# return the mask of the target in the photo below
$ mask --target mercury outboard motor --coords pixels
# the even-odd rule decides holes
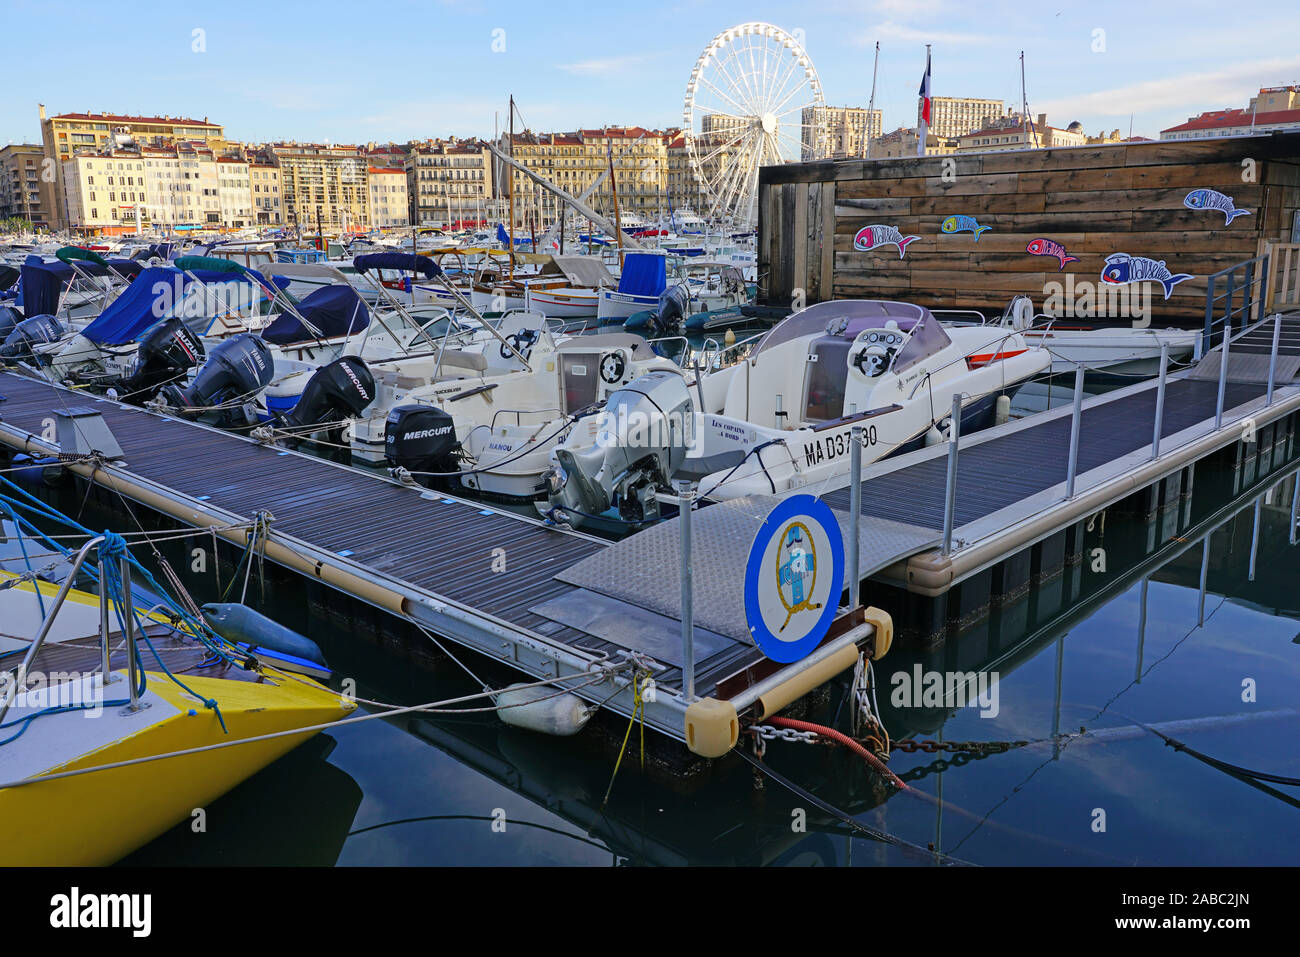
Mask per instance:
[[[191,369],[203,361],[206,353],[202,342],[179,317],[173,317],[153,325],[140,340],[133,370],[115,386],[123,401],[139,404],[153,396],[162,387],[180,379]]]
[[[456,437],[452,415],[439,408],[422,405],[404,405],[393,408],[387,417],[385,429],[385,457],[390,468],[403,468],[413,473],[454,473],[459,471],[458,453],[461,447]],[[417,474],[412,477],[420,484],[430,487],[452,485],[452,476],[430,476]]]
[[[182,391],[173,386],[166,387],[164,391],[170,403],[182,411],[197,414],[207,408],[235,399],[250,400],[270,383],[274,372],[273,357],[269,346],[259,337],[250,333],[241,333],[230,337],[214,347],[188,389]]]
[[[621,518],[632,523],[657,519],[660,510],[654,492],[668,489],[673,475],[681,467],[693,438],[694,426],[691,398],[683,377],[671,371],[648,372],[609,396],[600,418],[596,443],[585,448],[556,447],[554,455],[564,473],[553,471],[548,478],[550,503],[555,508],[568,511],[571,524],[580,524],[581,515],[598,515],[617,504]]]
[[[308,382],[294,408],[283,417],[285,428],[301,435],[315,427],[323,429],[336,425],[346,418],[358,416],[375,398],[375,382],[373,376],[363,360],[357,356],[347,355],[333,361],[318,369]],[[297,440],[292,437],[285,440],[291,447],[297,444]]]
[[[35,316],[18,323],[0,346],[0,362],[13,362],[38,359],[33,347],[54,342],[63,337],[65,329],[62,323],[53,316],[48,314]]]

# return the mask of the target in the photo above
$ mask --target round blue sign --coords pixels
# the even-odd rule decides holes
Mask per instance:
[[[746,567],[744,606],[749,631],[759,649],[772,660],[786,664],[803,658],[821,643],[837,613],[844,575],[844,545],[840,527],[830,507],[814,495],[800,494],[783,500],[767,515],[751,547]]]

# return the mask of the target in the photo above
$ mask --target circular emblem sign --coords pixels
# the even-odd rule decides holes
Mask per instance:
[[[768,514],[751,547],[746,568],[744,607],[750,633],[760,650],[771,660],[787,663],[801,659],[821,644],[836,614],[844,575],[844,546],[840,528],[830,507],[813,495],[802,494],[785,499]]]

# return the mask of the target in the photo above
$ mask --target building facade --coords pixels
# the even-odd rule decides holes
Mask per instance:
[[[368,167],[369,206],[369,222],[372,228],[385,229],[410,226],[406,175],[404,169],[392,167]]]
[[[12,144],[0,148],[0,220],[14,219],[27,221],[37,228],[48,228],[52,225],[56,178],[53,174],[53,164],[45,164],[43,147],[33,144]]]
[[[1250,101],[1246,109],[1233,109],[1205,112],[1183,123],[1161,131],[1160,140],[1172,140],[1217,137],[1300,130],[1300,84],[1282,87],[1263,88]]]
[[[249,165],[251,200],[255,224],[261,226],[280,226],[285,224],[284,210],[281,191],[279,167],[273,164],[254,160]]]
[[[1006,116],[957,138],[959,150],[972,150],[981,152],[1083,146],[1089,141],[1081,125],[1076,121],[1064,129],[1052,127],[1047,121],[1046,114],[1038,114],[1037,118],[1032,120],[1018,113],[1010,113]]]
[[[883,135],[872,141],[870,155],[871,159],[903,158],[918,157],[919,153],[919,142],[920,134],[918,129],[904,127]],[[928,131],[926,138],[925,155],[945,155],[955,152],[957,148],[957,139],[942,137]]]
[[[317,144],[275,143],[265,148],[265,152],[279,168],[282,203],[287,224],[302,230],[322,229],[344,232],[369,230],[367,164],[363,149],[353,146],[337,146]]]
[[[853,107],[807,107],[800,113],[804,132],[802,161],[827,158],[836,159],[867,156],[870,143],[882,135],[882,111]]]
[[[931,119],[927,131],[942,139],[954,139],[987,125],[989,121],[999,119],[1003,114],[1003,101],[992,99],[949,97],[931,97]],[[918,101],[917,126],[921,123],[921,105]]]
[[[493,160],[485,144],[478,140],[450,141],[431,140],[412,148],[405,156],[404,165],[408,224],[456,229],[486,221],[493,190]]]
[[[66,163],[79,152],[102,153],[119,149],[174,146],[180,142],[200,143],[211,150],[220,151],[225,145],[223,126],[208,121],[169,116],[151,117],[104,113],[67,113],[48,117],[44,105],[39,106],[39,115],[44,156],[53,160],[56,173],[53,215],[56,229],[69,226],[67,204],[69,198],[61,177]]]
[[[222,226],[230,228],[245,228],[255,224],[252,202],[249,162],[242,157],[218,157],[217,162],[218,190]]]

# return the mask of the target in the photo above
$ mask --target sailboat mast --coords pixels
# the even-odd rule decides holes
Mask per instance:
[[[614,212],[614,221],[619,253],[619,263],[621,268],[622,262],[623,239],[617,191],[617,185],[611,144],[607,141],[607,147],[609,163]]]
[[[1028,131],[1032,130],[1036,133],[1028,114],[1025,76],[1024,51],[1020,51],[1020,61],[1022,84],[1022,129],[1027,132],[1026,141],[1026,148],[1033,148],[1033,142],[1028,135]]]
[[[874,112],[874,101],[876,93],[877,83],[877,75],[880,46],[879,41],[876,40],[873,67],[873,76],[871,93],[869,101],[867,124],[866,147],[866,157],[870,159],[871,143],[872,139],[871,134],[871,123]],[[883,127],[881,131],[883,134]]]
[[[508,243],[509,255],[508,259],[509,267],[508,277],[513,279],[513,273],[515,254],[514,234],[515,228],[514,203],[514,173],[512,169],[507,171],[509,178],[509,218]],[[510,157],[514,158],[514,110],[513,95],[509,100],[509,123]]]

